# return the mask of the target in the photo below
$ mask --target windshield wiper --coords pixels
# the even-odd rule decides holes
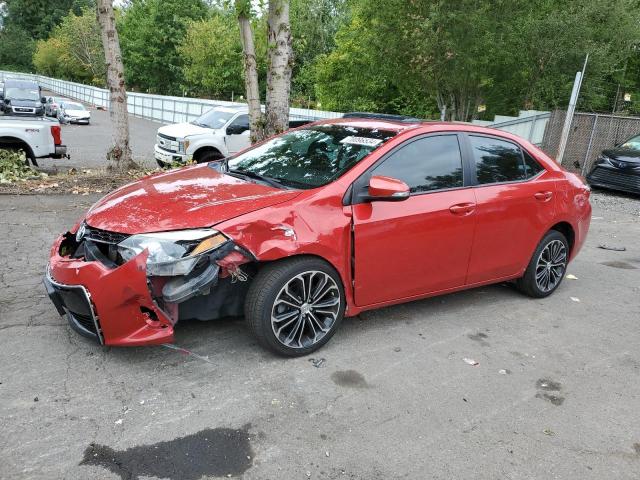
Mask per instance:
[[[276,188],[283,188],[287,189],[290,188],[278,181],[274,179],[269,177],[263,176],[254,172],[244,170],[240,170],[230,169],[227,166],[225,173],[226,173],[232,176],[241,177],[245,177],[260,181]]]
[[[192,121],[191,124],[202,127],[207,128],[213,128],[206,124],[194,121]]]

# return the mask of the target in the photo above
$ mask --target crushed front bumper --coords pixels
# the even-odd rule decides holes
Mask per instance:
[[[50,298],[61,315],[65,315],[74,330],[105,345],[112,346],[132,346],[168,343],[173,341],[174,328],[177,318],[166,312],[158,306],[151,296],[146,273],[147,252],[143,252],[118,268],[110,269],[97,261],[87,261],[60,256],[60,246],[64,238],[62,235],[53,245],[44,283]]]

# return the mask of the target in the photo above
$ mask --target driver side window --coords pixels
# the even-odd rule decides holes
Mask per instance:
[[[379,175],[391,177],[404,181],[410,188],[411,194],[438,190],[463,187],[463,174],[462,159],[457,135],[438,135],[421,138],[401,147],[380,165],[373,170],[373,175]]]
[[[238,132],[234,134],[239,134],[250,129],[249,123],[249,119],[248,114],[238,115],[238,117],[232,121],[229,127],[233,127],[234,131]]]

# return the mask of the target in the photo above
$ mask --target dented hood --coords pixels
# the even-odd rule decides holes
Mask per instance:
[[[205,164],[147,177],[118,189],[96,203],[89,211],[85,219],[88,225],[100,229],[128,234],[132,234],[207,227],[232,218],[295,198],[301,191],[280,189],[247,181],[219,173]]]

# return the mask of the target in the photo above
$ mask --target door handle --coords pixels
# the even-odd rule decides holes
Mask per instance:
[[[458,204],[454,205],[449,208],[450,212],[455,215],[467,215],[471,213],[475,210],[475,204],[471,203],[461,203],[463,204]]]
[[[538,200],[543,202],[547,202],[548,201],[552,198],[553,194],[553,193],[549,191],[544,191],[546,192],[538,192],[534,194],[534,197]]]

